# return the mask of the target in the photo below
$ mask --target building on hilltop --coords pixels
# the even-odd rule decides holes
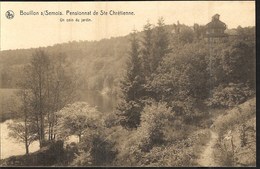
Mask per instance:
[[[227,40],[228,36],[225,32],[226,28],[227,30],[227,25],[219,19],[220,15],[219,14],[215,14],[212,18],[212,21],[205,25],[206,30],[206,34],[205,38],[210,42],[216,42],[223,41]]]
[[[211,22],[210,22],[205,25],[200,25],[196,23],[195,22],[193,26],[187,26],[183,24],[180,24],[177,20],[177,24],[173,24],[173,29],[171,33],[175,35],[175,37],[180,38],[181,38],[181,34],[186,34],[186,39],[188,35],[189,36],[194,36],[189,39],[191,39],[198,40],[205,40],[208,42],[216,43],[219,42],[226,42],[230,40],[235,40],[240,37],[244,35],[244,39],[253,39],[254,36],[253,31],[249,30],[250,29],[249,27],[247,32],[250,32],[250,38],[247,36],[243,34],[245,34],[244,30],[240,27],[236,29],[228,29],[226,24],[220,20],[220,14],[216,14],[212,16],[212,18]],[[189,32],[193,31],[193,35]]]

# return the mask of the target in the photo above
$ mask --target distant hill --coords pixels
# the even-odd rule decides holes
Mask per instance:
[[[111,92],[115,91],[118,83],[121,76],[124,71],[125,65],[126,60],[128,56],[129,46],[130,34],[125,36],[119,37],[113,37],[109,39],[103,39],[99,41],[74,41],[66,43],[57,44],[52,46],[44,47],[43,48],[51,57],[55,57],[61,53],[67,56],[71,64],[76,67],[84,81],[83,86],[84,89],[95,90],[102,92]],[[17,88],[17,80],[20,76],[24,65],[29,63],[31,57],[36,48],[26,49],[6,50],[0,52],[0,88]],[[174,29],[176,25],[172,24],[173,25],[165,25],[165,30],[169,33],[170,37],[169,37],[171,45],[174,45],[174,39],[176,38],[174,35]],[[183,24],[180,26],[183,28],[187,28],[193,31],[192,27],[189,27]],[[138,35],[140,40],[142,40],[143,31],[138,33]],[[255,29],[248,28],[251,32]]]
[[[103,91],[107,92],[107,90],[112,91],[118,82],[125,67],[125,63],[128,56],[129,46],[130,34],[125,36],[119,37],[113,37],[109,39],[103,39],[99,41],[74,41],[66,43],[57,44],[52,46],[44,47],[42,48],[51,56],[49,57],[54,57],[60,53],[61,53],[67,56],[73,66],[77,67],[78,71],[80,71],[84,81],[84,89]],[[21,73],[24,65],[30,62],[31,57],[34,52],[37,48],[32,48],[28,49],[5,50],[0,52],[0,74],[1,72],[0,81],[0,88],[17,88],[17,80]],[[171,24],[164,27],[170,32],[171,32],[173,28]],[[139,32],[138,35],[141,40],[142,33],[143,32]]]
[[[86,88],[98,90],[102,89],[105,87],[110,87],[114,85],[114,81],[122,72],[127,55],[128,44],[128,36],[124,37],[120,37],[100,40],[91,42],[87,41],[83,41],[77,42],[75,41],[42,48],[44,50],[51,56],[49,57],[54,57],[60,53],[66,55],[71,64],[78,68],[82,73],[82,77],[84,77],[87,82],[85,83]],[[29,63],[32,55],[35,49],[29,49],[7,50],[1,52],[0,61],[0,69],[1,73],[0,88],[16,88],[16,80],[19,76],[21,70],[25,64]]]

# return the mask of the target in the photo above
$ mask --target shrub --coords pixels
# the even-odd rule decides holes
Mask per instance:
[[[119,121],[118,117],[115,112],[111,112],[113,113],[108,113],[107,115],[103,115],[105,116],[104,119],[104,125],[108,128],[114,127],[119,125],[120,123],[120,119]]]
[[[256,102],[256,98],[253,98],[227,112],[227,114],[219,116],[215,121],[214,124],[220,136],[222,136],[226,130],[237,124],[239,124],[248,119],[252,117],[255,117],[256,109],[255,110]]]
[[[98,166],[102,166],[111,164],[115,158],[118,151],[114,149],[115,142],[110,139],[105,133],[107,133],[103,130],[104,131],[95,130],[97,131],[92,131],[88,132],[88,135],[84,135],[81,142],[79,144],[79,148],[82,150],[79,156],[77,156],[73,163],[74,165],[81,166],[91,165]]]
[[[73,166],[91,166],[92,164],[92,158],[90,154],[90,152],[81,151],[79,155],[76,155],[76,157],[72,162],[70,165]]]
[[[198,124],[198,123],[205,115],[205,113],[201,111],[198,110],[196,103],[196,99],[189,97],[188,96],[185,100],[181,101],[174,101],[171,103],[172,109],[175,113],[175,114],[174,118],[177,119],[177,118],[186,124],[190,124],[195,125],[193,124]]]
[[[243,84],[239,84],[229,83],[227,86],[221,85],[214,89],[213,92],[213,96],[206,101],[207,105],[210,106],[217,108],[229,108],[235,106],[244,102],[251,96],[254,94],[254,91],[253,91],[247,86]]]
[[[141,152],[141,151],[137,143],[138,143],[138,137],[136,133],[136,130],[131,130],[123,129],[119,131],[120,133],[119,137],[116,138],[117,142],[117,144],[116,146],[118,150],[118,154],[117,156],[114,164],[117,166],[138,166],[139,163],[141,158],[144,154],[144,152]]]
[[[220,141],[218,141],[214,148],[214,153],[213,151],[215,159],[221,166],[225,166],[229,167],[234,166],[234,154],[231,152],[226,150],[224,146],[222,145]]]
[[[121,141],[118,146],[120,150],[115,164],[119,166],[123,165],[134,166],[139,166],[145,164],[143,160],[145,160],[145,155],[155,146],[161,146],[165,142],[166,136],[166,132],[165,134],[166,129],[170,124],[170,118],[173,114],[170,108],[167,108],[166,103],[158,103],[154,101],[147,103],[141,115],[141,123],[139,127],[135,130],[129,131],[125,130],[123,135],[124,139],[120,139]]]
[[[79,142],[82,136],[83,136],[86,129],[96,129],[98,125],[102,125],[103,121],[101,117],[102,114],[95,108],[97,107],[91,107],[88,103],[84,102],[76,102],[68,105],[59,111],[57,113],[58,119],[58,123],[55,129],[56,129],[57,133],[57,137],[64,139],[66,139],[71,135],[77,135],[79,138]]]
[[[166,103],[157,103],[155,102],[150,105],[145,106],[144,110],[141,114],[141,124],[136,133],[136,139],[137,137],[139,147],[142,151],[146,152],[150,150],[154,145],[161,145],[164,141],[165,136],[164,135],[164,131],[170,121],[169,120],[173,114],[170,108],[167,108]]]
[[[145,166],[163,166],[167,167],[172,166],[178,167],[185,166],[185,167],[190,166],[194,166],[195,164],[196,155],[194,151],[194,146],[196,146],[197,142],[196,138],[186,138],[188,139],[184,139],[180,140],[173,144],[165,146],[157,146],[152,148],[149,153],[147,153],[141,158],[141,162],[139,162]]]
[[[188,43],[192,43],[194,39],[194,33],[192,29],[188,27],[183,27],[183,28],[179,35],[179,39],[181,42]]]
[[[250,46],[247,43],[239,41],[234,43],[231,46],[222,52],[221,63],[226,77],[225,77],[227,82],[242,83],[249,83],[251,87],[254,86],[255,80],[255,58],[254,47]]]
[[[64,161],[65,165],[67,165],[71,163],[72,163],[73,160],[78,156],[80,152],[79,152],[77,144],[74,142],[71,143],[67,145],[66,146],[65,150]]]

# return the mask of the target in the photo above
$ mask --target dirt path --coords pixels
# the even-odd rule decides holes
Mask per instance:
[[[217,166],[217,165],[214,160],[213,149],[214,145],[217,143],[218,135],[217,133],[211,130],[210,133],[211,131],[211,136],[210,140],[205,147],[205,149],[202,153],[200,159],[199,158],[198,163],[200,166],[211,167]]]

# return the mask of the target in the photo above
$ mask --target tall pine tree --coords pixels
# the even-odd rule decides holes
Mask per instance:
[[[160,64],[162,60],[167,54],[171,52],[170,46],[169,45],[169,41],[168,36],[169,38],[167,31],[165,30],[165,26],[163,17],[162,17],[158,19],[157,26],[155,29],[155,33],[153,47],[153,52],[152,65],[152,69],[153,73],[155,72],[157,68]]]
[[[140,122],[140,114],[143,108],[143,105],[140,99],[143,94],[142,95],[143,88],[142,83],[143,85],[143,77],[141,69],[141,61],[139,56],[140,54],[139,44],[137,38],[136,31],[135,29],[131,35],[131,49],[129,55],[129,60],[127,64],[127,72],[125,76],[123,81],[121,81],[121,90],[122,94],[121,103],[118,105],[117,110],[119,111],[119,115],[121,116],[120,122],[123,127],[133,129],[131,128],[136,128],[139,126]]]
[[[152,38],[148,39],[146,35],[143,41],[147,42],[143,44],[147,44],[151,41],[150,46],[146,45],[143,46],[146,52],[148,47],[150,52],[149,55],[150,59],[148,59],[149,61],[150,66],[150,70],[149,74],[146,79],[147,79],[145,86],[145,90],[146,98],[150,98],[154,99],[158,101],[162,98],[161,93],[157,93],[155,89],[153,88],[151,84],[153,80],[157,75],[159,72],[158,73],[158,68],[166,55],[171,52],[170,43],[168,37],[169,37],[168,33],[165,29],[164,19],[162,17],[158,19],[157,26],[153,29],[152,30]],[[148,32],[147,26],[149,28],[148,23],[146,26],[145,32]]]
[[[143,29],[144,33],[142,44],[142,60],[144,76],[149,79],[152,72],[152,64],[151,66],[152,60],[152,52],[153,46],[152,48],[153,43],[153,39],[152,34],[153,33],[152,28],[152,24],[150,24],[149,19]]]

